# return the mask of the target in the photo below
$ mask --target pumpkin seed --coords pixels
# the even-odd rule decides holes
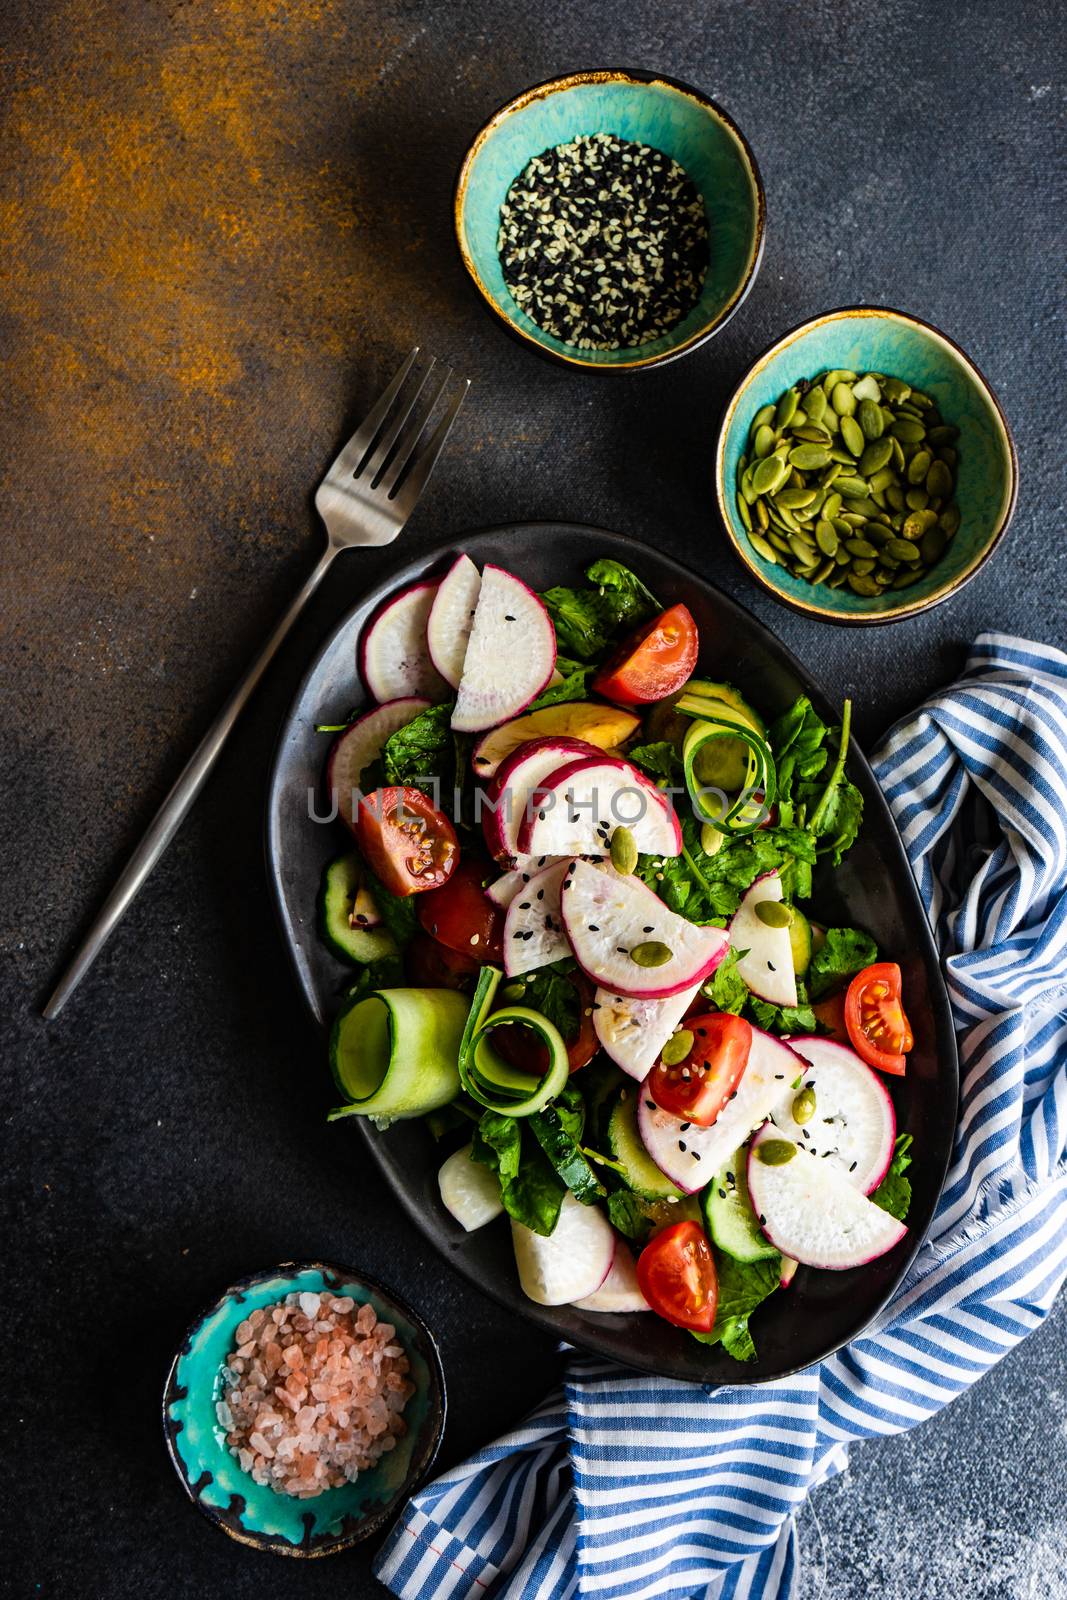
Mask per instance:
[[[852,394],[857,403],[867,399],[877,403],[881,400],[881,390],[875,374],[869,372],[852,385]]]
[[[823,516],[828,520],[832,520],[836,516],[840,509],[842,504],[842,497],[835,489],[826,496],[823,506]]]
[[[813,387],[805,397],[804,409],[810,422],[817,425],[821,423],[828,406],[827,396],[821,387]]]
[[[940,513],[939,524],[950,538],[958,530],[961,520],[961,514],[957,505],[953,502]]]
[[[770,564],[777,564],[778,557],[776,552],[767,539],[757,532],[752,531],[749,536],[749,541],[755,551],[762,559]]]
[[[789,538],[789,543],[792,553],[802,565],[814,565],[812,558],[814,554],[813,547],[805,543],[804,539],[794,533]]]
[[[758,429],[771,423],[775,415],[775,406],[771,404],[766,404],[757,411],[752,423],[751,432],[753,436]]]
[[[791,556],[791,549],[786,539],[779,533],[773,530],[768,530],[767,539],[774,549],[785,556]]]
[[[885,554],[900,563],[909,563],[920,559],[920,550],[916,544],[907,539],[893,539],[885,546]]]
[[[794,511],[809,506],[817,498],[817,491],[813,489],[789,487],[779,492],[775,498],[779,507],[783,506]]]
[[[924,426],[921,422],[905,416],[899,416],[892,426],[891,433],[901,444],[918,444],[926,438],[926,431]]]
[[[890,440],[880,436],[867,445],[859,458],[859,471],[869,477],[878,472],[886,466],[892,454],[892,446]]]
[[[821,518],[816,524],[815,533],[816,542],[819,548],[825,556],[834,557],[839,547],[839,537],[832,523]]]
[[[773,1166],[784,1165],[794,1158],[797,1152],[797,1147],[791,1140],[770,1138],[764,1140],[756,1146],[755,1154],[761,1163]]]
[[[751,511],[748,504],[743,495],[739,493],[736,498],[738,512],[747,531],[751,532],[753,527]]]
[[[817,1105],[815,1089],[809,1084],[802,1089],[795,1097],[792,1103],[792,1115],[795,1122],[802,1125],[810,1122],[815,1113]]]
[[[908,400],[912,392],[910,386],[901,380],[893,377],[888,377],[883,380],[882,386],[885,397],[894,404],[899,404]]]
[[[765,424],[756,430],[753,441],[753,450],[756,457],[762,459],[771,453],[777,441],[777,435],[772,427]]]
[[[907,469],[907,478],[910,485],[921,485],[924,481],[932,463],[932,455],[928,449],[923,448],[917,451],[909,463]]]
[[[863,576],[873,573],[877,564],[876,560],[872,558],[853,558],[851,565],[851,569],[856,575]]]
[[[840,475],[835,482],[835,490],[845,498],[866,497],[867,481],[857,476]]]
[[[757,903],[754,909],[756,917],[767,927],[779,929],[789,927],[793,920],[793,914],[789,906],[780,901],[770,900],[764,900]]]
[[[881,585],[872,575],[864,574],[857,574],[850,569],[847,578],[848,586],[858,595],[864,597],[876,597],[881,591]]]
[[[644,968],[655,968],[669,963],[673,958],[673,952],[666,943],[656,940],[639,942],[629,950],[629,957],[634,963]]]
[[[884,492],[896,481],[894,472],[891,467],[887,465],[873,474],[870,481],[870,486],[872,493]]]
[[[857,408],[857,403],[851,387],[845,381],[838,381],[830,395],[830,402],[835,412],[842,418],[854,415]]]
[[[927,529],[923,535],[919,546],[921,560],[927,566],[932,566],[939,560],[945,549],[948,542],[948,537],[944,529],[940,526],[935,524]]]
[[[903,523],[902,532],[904,539],[914,541],[920,540],[927,528],[934,525],[938,520],[938,513],[929,508],[925,508],[912,513]]]
[[[953,443],[959,436],[959,429],[952,425],[938,424],[930,429],[929,438],[930,443],[936,446]]]
[[[778,489],[783,486],[789,474],[789,469],[778,455],[774,454],[766,457],[757,464],[752,471],[751,482],[756,494],[774,493]]]
[[[932,498],[943,498],[952,492],[953,484],[952,471],[939,459],[933,462],[926,477],[925,487]]]
[[[896,575],[890,587],[895,590],[903,589],[912,585],[926,574],[921,570],[917,571],[903,570]]]
[[[827,558],[820,562],[812,577],[814,583],[824,582],[835,568],[836,564],[835,559],[831,558]]]
[[[875,558],[878,552],[875,546],[863,538],[852,538],[846,541],[845,547],[852,556],[863,558]]]
[[[881,438],[886,425],[881,408],[873,399],[863,397],[860,401],[857,415],[859,424],[867,440],[873,441]],[[856,387],[852,392],[856,395]]]
[[[905,497],[905,502],[910,510],[918,511],[927,508],[929,501],[929,495],[925,488],[910,488]]]
[[[775,426],[780,430],[786,428],[794,419],[799,403],[799,393],[795,387],[787,390],[778,400],[775,412]]]
[[[761,497],[755,503],[754,509],[761,528],[765,530],[768,526],[769,522],[769,518],[766,506]]]
[[[678,1065],[687,1059],[692,1050],[694,1042],[694,1033],[688,1029],[681,1029],[668,1039],[661,1052],[660,1059],[663,1064],[667,1066]]]
[[[858,421],[851,416],[841,418],[841,437],[852,456],[857,457],[861,456],[866,444],[866,437]]]
[[[799,440],[806,442],[827,445],[830,441],[830,435],[828,431],[821,427],[808,424],[798,424],[794,423],[789,431]]]
[[[822,445],[804,443],[790,450],[788,459],[793,466],[804,471],[820,469],[828,465],[831,459],[829,451]]]
[[[639,853],[633,832],[626,825],[619,825],[612,831],[610,843],[610,857],[612,865],[619,874],[628,875],[633,873],[638,863]]]
[[[891,484],[886,492],[886,498],[891,508],[896,511],[902,511],[905,505],[905,495],[898,484]]]

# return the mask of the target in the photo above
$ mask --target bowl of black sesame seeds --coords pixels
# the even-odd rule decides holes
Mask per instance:
[[[759,169],[745,138],[724,111],[702,92],[670,78],[629,68],[578,72],[532,87],[502,107],[481,128],[462,163],[455,191],[455,228],[461,256],[485,305],[510,333],[552,360],[586,370],[630,370],[659,364],[692,350],[724,325],[752,286],[762,253],[765,204]]]

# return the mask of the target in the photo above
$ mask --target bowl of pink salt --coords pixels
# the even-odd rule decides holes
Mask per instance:
[[[446,1410],[444,1380],[436,1344],[422,1320],[391,1293],[348,1268],[326,1263],[288,1264],[234,1283],[190,1330],[171,1367],[164,1394],[164,1428],[169,1454],[187,1494],[202,1512],[238,1541],[286,1555],[315,1557],[344,1548],[380,1529],[429,1469],[440,1445]]]

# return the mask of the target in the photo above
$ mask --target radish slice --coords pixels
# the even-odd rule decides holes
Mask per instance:
[[[448,1211],[466,1231],[471,1232],[485,1225],[503,1212],[499,1181],[491,1170],[471,1159],[472,1146],[468,1144],[448,1157],[439,1170],[438,1181],[442,1201]]]
[[[737,962],[737,971],[753,994],[777,1006],[797,1006],[796,976],[788,927],[769,927],[756,914],[756,906],[765,902],[782,902],[783,894],[781,880],[777,872],[770,872],[756,879],[746,891],[729,926],[730,945],[736,950],[745,952]]]
[[[640,727],[640,719],[630,711],[601,703],[569,702],[545,707],[514,719],[486,733],[477,743],[472,754],[472,766],[478,777],[491,778],[506,758],[522,745],[543,737],[575,738],[603,750],[611,750],[624,744]]]
[[[892,1102],[882,1079],[852,1049],[822,1037],[795,1037],[790,1040],[791,1047],[810,1064],[803,1081],[814,1090],[817,1109],[807,1124],[798,1125],[791,1114],[795,1093],[787,1093],[772,1114],[776,1126],[788,1137],[814,1155],[838,1167],[859,1191],[868,1195],[878,1186],[890,1165],[896,1134],[896,1120]]]
[[[478,569],[466,554],[460,554],[441,582],[431,607],[426,628],[427,647],[434,666],[443,679],[454,689],[458,688],[461,680],[465,655],[477,604],[481,581]]]
[[[659,1000],[620,996],[602,988],[597,989],[593,1011],[594,1027],[599,1043],[613,1061],[627,1074],[640,1081],[647,1076],[663,1048],[699,991],[700,984],[696,983],[667,999]]]
[[[594,1294],[607,1278],[614,1258],[616,1237],[605,1217],[596,1207],[583,1205],[568,1191],[564,1196],[558,1221],[552,1234],[544,1237],[512,1219],[511,1225],[516,1260],[521,1286],[530,1299],[541,1305],[569,1304]]]
[[[523,853],[540,854],[602,856],[609,854],[611,834],[623,824],[632,832],[640,852],[672,857],[681,854],[682,832],[675,812],[661,791],[628,761],[599,754],[565,763],[539,785],[533,798],[538,808],[523,819],[518,832],[518,847]]]
[[[361,774],[380,754],[387,739],[432,703],[426,698],[409,696],[388,701],[362,716],[337,737],[331,749],[327,766],[327,790],[336,800],[339,816],[351,829],[354,812],[353,791],[359,791]]]
[[[518,893],[529,880],[531,874],[520,870],[512,870],[505,873],[486,888],[486,895],[498,908],[506,910]]]
[[[508,977],[515,977],[555,961],[570,954],[560,915],[561,882],[571,863],[566,859],[530,877],[523,893],[512,900],[506,915],[503,934],[504,968]]]
[[[519,832],[523,823],[533,810],[531,797],[543,782],[567,763],[583,757],[601,758],[595,746],[581,740],[566,738],[544,738],[531,741],[520,747],[501,764],[487,790],[481,817],[483,832],[489,852],[504,866],[517,865]]]
[[[426,632],[428,619],[438,586],[435,582],[422,581],[406,588],[386,602],[364,632],[360,645],[359,670],[368,691],[375,700],[386,702],[405,696],[424,695],[436,702],[447,698],[448,686],[435,670],[427,645]]]
[[[622,1240],[617,1239],[615,1255],[612,1265],[602,1285],[593,1294],[575,1302],[576,1308],[587,1311],[602,1313],[623,1313],[642,1312],[651,1310],[638,1284],[634,1259],[632,1253]]]
[[[463,671],[451,724],[456,731],[479,732],[516,716],[546,687],[555,665],[556,651],[555,634],[549,615],[539,598],[520,580],[496,565],[486,565],[465,657]]]
[[[661,1171],[687,1193],[694,1193],[712,1179],[756,1127],[762,1123],[806,1065],[785,1043],[755,1028],[747,1066],[735,1094],[710,1127],[683,1126],[684,1121],[654,1104],[646,1084],[641,1088],[638,1104],[638,1130],[649,1154]]]
[[[561,909],[564,929],[578,963],[593,983],[623,997],[663,999],[692,988],[710,975],[722,960],[729,943],[724,929],[700,927],[670,911],[639,879],[601,870],[587,861],[575,860],[562,885]],[[655,940],[666,944],[672,953],[670,961],[656,967],[642,966],[628,954],[633,948]]]
[[[783,1141],[784,1136],[773,1123],[765,1126],[751,1144],[747,1172],[750,1196],[766,1237],[783,1253],[803,1264],[831,1270],[841,1270],[866,1264],[889,1251],[904,1238],[908,1231],[905,1225],[866,1198],[830,1160],[822,1160],[795,1144],[793,1157],[781,1164],[765,1164],[759,1157],[759,1149],[769,1140]]]

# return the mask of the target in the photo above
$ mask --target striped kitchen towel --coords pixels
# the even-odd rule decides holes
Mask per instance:
[[[641,1374],[570,1352],[563,1387],[520,1427],[414,1496],[377,1559],[376,1573],[402,1600],[478,1596],[501,1600],[628,1600],[789,1596],[797,1569],[796,1515],[811,1490],[843,1469],[853,1440],[903,1431],[926,1419],[978,1379],[1045,1318],[1067,1270],[1067,654],[997,633],[981,635],[961,678],[891,733],[876,757],[876,770],[900,830],[943,954],[960,1044],[962,1075],[960,1119],[951,1167],[930,1236],[891,1303],[864,1337],[802,1374],[758,1386],[696,1387]]]

